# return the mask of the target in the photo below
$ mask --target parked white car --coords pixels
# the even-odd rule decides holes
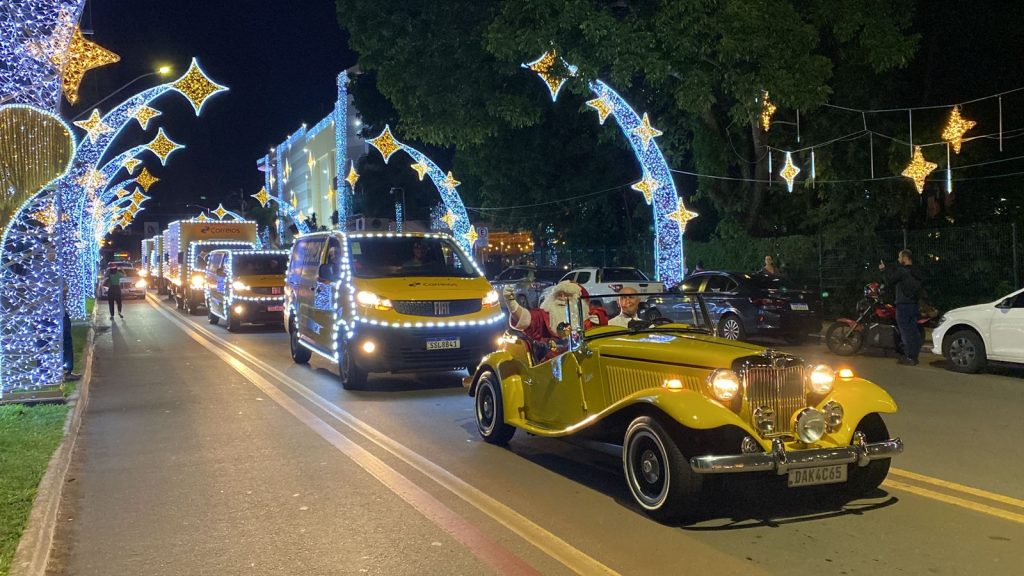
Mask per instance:
[[[575,269],[565,274],[559,281],[569,280],[580,285],[591,295],[606,295],[619,292],[624,287],[633,287],[639,294],[652,293],[661,293],[665,291],[664,283],[650,280],[640,269],[629,267],[584,267]],[[602,304],[609,314],[618,314],[618,307],[617,302],[605,300]],[[548,287],[541,294],[541,301],[549,294],[553,287]]]
[[[994,302],[964,307],[952,310],[943,315],[932,334],[933,344],[933,353],[942,355],[949,360],[951,369],[961,372],[973,373],[982,369],[988,361],[1024,363],[1024,290],[1019,290]]]

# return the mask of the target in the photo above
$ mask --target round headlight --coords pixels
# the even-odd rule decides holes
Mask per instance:
[[[835,372],[831,367],[824,365],[817,365],[811,371],[809,379],[811,389],[815,394],[824,395],[830,393],[835,377]]]
[[[844,411],[839,402],[833,400],[825,404],[823,411],[826,422],[830,430],[836,430],[842,423],[844,415]]]
[[[725,369],[717,369],[709,377],[708,381],[712,392],[716,399],[723,402],[729,402],[739,394],[740,387],[739,377],[734,371]]]
[[[205,285],[205,278],[200,275],[195,275],[191,277],[191,283],[192,287],[197,288],[203,288]]]
[[[244,291],[245,290],[249,290],[249,286],[243,282],[239,280],[232,281],[232,287],[236,290]]]
[[[824,415],[816,409],[810,408],[805,408],[796,416],[795,428],[798,438],[805,443],[812,443],[816,442],[824,435],[827,425]]]

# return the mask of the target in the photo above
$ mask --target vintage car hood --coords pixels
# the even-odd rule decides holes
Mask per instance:
[[[763,352],[763,347],[716,338],[706,335],[697,334],[675,333],[668,331],[649,331],[633,334],[625,334],[592,339],[587,346],[605,359],[621,358],[708,368],[730,368],[735,359]]]
[[[380,296],[394,301],[411,300],[454,300],[483,298],[492,288],[485,278],[431,277],[399,277],[397,278],[379,278],[371,279],[353,278],[352,283],[356,290],[368,290]]]

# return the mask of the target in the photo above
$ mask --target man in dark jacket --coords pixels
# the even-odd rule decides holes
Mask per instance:
[[[883,260],[879,265],[879,270],[883,272],[883,276],[886,284],[895,289],[895,302],[897,323],[902,341],[905,355],[898,360],[899,364],[917,365],[919,352],[923,342],[923,338],[917,325],[917,321],[920,315],[918,302],[923,285],[922,277],[913,265],[911,250],[904,249],[899,252],[897,266],[887,268]]]

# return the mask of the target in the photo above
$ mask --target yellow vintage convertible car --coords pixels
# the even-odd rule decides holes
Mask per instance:
[[[560,355],[538,362],[547,346],[528,341],[523,333],[510,329],[501,339],[501,349],[487,355],[467,381],[473,398],[479,433],[488,443],[505,444],[519,428],[536,436],[555,437],[580,436],[621,445],[626,484],[638,504],[652,517],[664,522],[687,517],[694,511],[705,479],[710,475],[735,474],[785,475],[790,488],[832,483],[851,496],[867,495],[880,485],[888,473],[891,457],[903,452],[900,438],[890,438],[881,414],[897,412],[896,404],[886,391],[846,369],[809,365],[798,357],[753,345],[717,338],[709,328],[708,312],[699,294],[675,294],[650,296],[646,310],[626,327],[600,326],[570,334]],[[568,313],[580,317],[582,306]]]

